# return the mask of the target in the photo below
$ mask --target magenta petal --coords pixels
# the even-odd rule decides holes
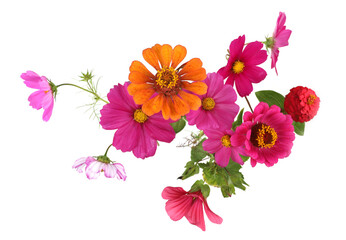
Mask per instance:
[[[203,203],[201,199],[197,198],[196,198],[193,203],[190,209],[186,214],[185,216],[190,223],[197,226],[203,230],[204,232],[205,230],[205,225],[203,209]]]
[[[282,31],[275,39],[275,47],[278,47],[276,48],[287,46],[289,44],[288,41],[292,32],[291,30],[286,29]]]
[[[243,61],[244,61],[246,66],[258,65],[261,64],[266,61],[267,57],[267,51],[265,50],[261,50],[263,46],[263,44],[257,41],[256,42],[252,42],[247,45],[244,50],[242,55]]]
[[[204,150],[210,153],[214,153],[218,151],[222,148],[221,139],[221,138],[218,140],[212,139],[208,138],[210,139],[205,140],[202,144]]]
[[[117,169],[117,176],[116,174],[117,179],[125,181],[127,177],[126,174],[125,169],[123,165],[119,163],[115,163],[112,165],[115,165]]]
[[[40,76],[39,75],[32,71],[28,71],[25,73],[21,74],[21,77],[24,81],[25,79],[24,84],[28,87],[36,89],[41,89],[41,84],[42,80]]]
[[[168,200],[165,207],[166,211],[169,216],[173,221],[177,221],[181,219],[186,213],[188,211],[192,204],[193,198],[188,196],[182,196],[180,197],[172,200]]]
[[[258,83],[265,79],[265,78],[267,75],[266,71],[263,69],[257,66],[249,66],[245,69],[247,70],[243,73],[246,77],[248,79],[253,83]]]
[[[232,59],[232,60],[235,59],[235,60],[240,58],[245,42],[245,35],[241,36],[240,36],[236,39],[232,41],[229,48],[230,52],[230,55],[229,60]]]
[[[235,81],[236,88],[238,92],[238,93],[241,97],[248,96],[253,90],[252,84],[251,84],[250,80],[246,78],[243,74],[239,74],[237,79]]]
[[[231,148],[223,147],[220,150],[215,153],[215,162],[221,167],[226,167],[228,165],[231,154]]]
[[[175,137],[175,133],[174,130],[170,124],[164,120],[163,119],[159,120],[153,119],[149,117],[149,119],[143,124],[144,130],[150,134],[150,136],[159,141],[168,142],[168,143],[172,141]]]
[[[216,224],[221,224],[223,221],[223,219],[219,216],[210,210],[210,209],[208,205],[207,200],[203,198],[204,206],[205,211],[207,216],[210,221]]]
[[[166,187],[162,192],[162,198],[167,200],[179,198],[181,196],[186,194],[187,193],[183,188],[179,187]]]

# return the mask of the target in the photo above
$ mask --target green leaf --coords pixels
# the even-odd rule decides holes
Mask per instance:
[[[197,180],[192,186],[190,190],[188,191],[190,192],[194,192],[201,191],[202,194],[205,199],[209,196],[210,192],[210,188],[206,183],[205,185],[203,180]]]
[[[235,128],[241,125],[243,121],[243,116],[244,108],[242,109],[241,110],[238,115],[236,121],[234,121],[232,125],[232,129],[235,130]]]
[[[276,105],[280,107],[282,113],[285,113],[284,107],[284,103],[285,97],[279,93],[276,92],[271,90],[262,90],[264,91],[259,91],[255,93],[255,94],[257,98],[260,102],[264,102],[268,103],[269,106]]]
[[[230,160],[229,164],[224,168],[220,167],[214,162],[209,162],[205,164],[198,164],[203,170],[203,177],[206,183],[212,186],[221,188],[222,195],[225,197],[229,197],[233,194],[235,194],[235,187],[240,189],[245,190],[248,185],[244,180],[244,176],[240,171],[241,165]]]
[[[176,134],[177,133],[178,133],[183,130],[186,124],[186,122],[184,118],[185,117],[181,117],[178,121],[171,123],[170,124],[173,128]]]
[[[305,127],[305,123],[297,122],[293,121],[293,124],[295,133],[301,136],[305,135],[304,134]]]
[[[240,156],[242,159],[244,163],[251,157],[247,156],[240,155]]]
[[[182,175],[177,179],[181,179],[184,180],[190,177],[199,173],[199,166],[192,161],[189,161],[185,166],[185,170]]]
[[[203,143],[206,139],[204,138],[195,146],[191,147],[191,160],[195,162],[199,162],[200,161],[207,156],[207,152],[205,151],[204,150],[202,145]]]

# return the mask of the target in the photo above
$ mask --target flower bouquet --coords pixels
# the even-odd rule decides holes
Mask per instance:
[[[211,222],[221,224],[223,220],[209,208],[207,200],[210,193],[210,186],[219,188],[222,196],[226,198],[235,194],[235,188],[245,190],[247,185],[241,172],[242,167],[248,160],[253,168],[259,163],[270,167],[290,155],[295,135],[304,135],[305,123],[310,121],[318,111],[320,100],[312,89],[300,86],[292,88],[286,96],[271,90],[265,90],[254,92],[259,102],[253,109],[247,97],[253,92],[253,85],[262,82],[268,74],[260,65],[267,60],[270,52],[271,66],[278,75],[277,66],[279,48],[287,46],[292,31],[285,27],[286,15],[280,12],[273,35],[262,41],[246,42],[245,35],[240,36],[231,42],[226,57],[227,63],[215,72],[207,73],[199,57],[184,61],[188,50],[180,44],[174,47],[167,44],[158,44],[144,50],[142,54],[146,64],[136,60],[130,65],[128,81],[114,86],[109,92],[106,99],[102,98],[98,92],[93,73],[88,71],[80,76],[83,86],[71,83],[55,84],[50,80],[31,71],[24,72],[21,76],[26,86],[37,90],[29,96],[30,106],[36,109],[44,109],[43,120],[47,121],[51,118],[56,97],[62,86],[76,87],[94,96],[93,107],[98,103],[104,103],[100,113],[99,124],[106,130],[114,131],[113,141],[106,149],[104,154],[96,155],[89,153],[75,161],[72,167],[81,173],[85,172],[87,179],[97,179],[102,171],[106,178],[116,178],[125,181],[127,177],[123,164],[112,160],[108,156],[108,151],[112,148],[126,152],[132,152],[136,158],[146,159],[155,155],[160,142],[171,142],[187,123],[198,129],[182,146],[191,148],[191,155],[182,172],[177,175],[179,180],[184,180],[202,172],[201,179],[196,181],[188,191],[180,187],[166,187],[162,192],[162,198],[167,200],[165,208],[169,217],[175,221],[185,217],[191,223],[205,231],[204,211]],[[246,100],[250,111],[246,111],[236,103],[239,97]]]

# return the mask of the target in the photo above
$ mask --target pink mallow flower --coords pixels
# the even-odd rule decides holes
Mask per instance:
[[[229,48],[229,56],[228,61],[226,66],[218,70],[218,72],[224,79],[228,78],[227,79],[226,83],[234,86],[234,82],[238,93],[241,97],[248,96],[253,90],[252,83],[258,83],[265,79],[267,74],[265,70],[257,66],[258,65],[266,61],[267,57],[267,53],[266,50],[262,50],[263,44],[257,41],[253,42],[247,44],[244,50],[243,50],[245,43],[245,34],[232,41]]]
[[[118,163],[111,162],[109,158],[106,156],[100,156],[96,158],[92,157],[88,156],[90,157],[84,157],[77,159],[72,167],[76,169],[79,173],[82,173],[84,168],[85,168],[86,175],[88,179],[97,179],[100,174],[100,172],[104,172],[105,177],[110,178],[118,177],[117,178],[117,179],[125,181],[127,176],[126,175],[124,167],[122,164]]]
[[[38,89],[38,91],[33,92],[29,97],[28,99],[30,103],[31,104],[29,105],[38,110],[42,108],[44,109],[43,118],[44,121],[48,121],[51,117],[54,104],[54,94],[56,91],[54,84],[48,80],[47,79],[47,78],[43,76],[39,76],[39,75],[32,71],[28,71],[25,73],[21,74],[21,77],[24,81],[27,87],[31,88]]]
[[[277,71],[276,64],[278,60],[279,52],[279,48],[282,47],[289,45],[288,41],[292,32],[291,30],[287,29],[286,28],[285,24],[286,20],[286,16],[284,12],[280,12],[277,21],[275,29],[272,37],[266,38],[265,44],[267,49],[271,49],[271,68],[275,68],[276,73],[278,74]]]
[[[209,73],[204,81],[208,85],[207,93],[203,95],[199,96],[201,100],[202,104],[198,110],[194,111],[190,111],[186,116],[189,125],[196,125],[198,129],[203,130],[211,128],[224,129],[231,129],[233,121],[239,110],[239,106],[235,102],[237,99],[237,95],[235,91],[232,86],[228,84],[224,84],[222,76],[216,73]]]
[[[254,167],[258,163],[263,163],[269,167],[277,163],[279,158],[284,158],[289,156],[293,145],[293,141],[295,138],[293,123],[293,121],[290,115],[285,115],[280,112],[280,108],[273,104],[270,108],[267,103],[261,102],[255,108],[253,113],[249,112],[245,113],[243,118],[244,122],[236,128],[236,132],[231,138],[231,142],[233,146],[245,146],[245,151],[246,155],[251,157],[251,165]]]
[[[221,224],[223,220],[222,218],[211,211],[207,203],[207,200],[205,199],[200,191],[194,192],[186,192],[183,188],[179,187],[166,187],[162,193],[162,198],[167,200],[165,209],[170,218],[174,221],[178,221],[185,216],[188,221],[192,224],[197,226],[205,232],[205,223],[203,209],[203,205],[206,214],[210,221],[217,224]]]
[[[225,130],[213,129],[209,129],[204,131],[204,132],[208,139],[203,142],[203,149],[210,153],[215,153],[215,162],[220,166],[225,168],[228,164],[230,159],[235,162],[243,165],[244,163],[242,159],[239,154],[246,156],[245,150],[244,150],[243,146],[233,146],[231,141],[231,137],[235,133],[231,130]]]
[[[135,156],[143,159],[154,155],[157,148],[157,141],[170,142],[175,138],[175,133],[169,121],[163,119],[161,113],[155,114],[151,116],[147,116],[142,110],[142,106],[135,104],[132,96],[130,96],[127,90],[129,84],[128,82],[123,85],[119,84],[112,89],[110,91],[107,96],[110,103],[104,106],[101,111],[101,118],[100,123],[103,128],[107,130],[112,130],[117,129],[114,135],[113,141],[113,145],[115,148],[124,152],[132,151]]]

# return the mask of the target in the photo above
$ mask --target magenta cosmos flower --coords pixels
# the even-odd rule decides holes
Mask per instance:
[[[272,37],[268,38],[267,38],[265,43],[266,47],[271,49],[271,68],[275,68],[276,73],[278,74],[277,71],[276,64],[278,60],[279,52],[279,47],[283,47],[288,45],[288,41],[292,32],[291,30],[287,29],[286,28],[285,24],[286,20],[286,16],[284,12],[280,12],[277,21],[275,29]]]
[[[119,84],[112,89],[110,91],[107,96],[110,104],[106,104],[101,111],[101,119],[100,123],[104,129],[109,130],[117,129],[113,139],[113,145],[115,148],[124,152],[132,151],[135,156],[143,159],[154,155],[157,148],[157,141],[170,142],[175,138],[175,133],[169,121],[163,119],[161,113],[155,114],[149,117],[142,110],[141,106],[136,104],[133,99],[129,94],[127,90],[129,83],[125,83],[125,86]]]
[[[52,82],[48,81],[46,77],[42,76],[40,76],[34,72],[32,71],[28,71],[25,73],[21,74],[21,77],[24,81],[27,87],[31,88],[38,89],[38,91],[36,91],[30,95],[28,99],[30,103],[31,104],[29,105],[38,110],[42,108],[44,109],[43,118],[44,121],[48,121],[51,117],[54,104],[54,94],[56,90],[54,85]]]
[[[258,83],[265,79],[267,74],[265,70],[257,66],[258,65],[266,61],[267,57],[267,53],[265,50],[261,50],[264,45],[258,41],[247,44],[244,50],[243,50],[245,43],[245,34],[236,39],[231,42],[229,49],[229,56],[228,61],[226,66],[221,68],[218,72],[224,79],[227,78],[226,84],[235,85],[238,93],[241,97],[248,96],[253,90],[252,83]]]
[[[104,156],[100,156],[96,159],[93,157],[88,156],[90,157],[84,157],[77,159],[72,167],[76,169],[79,173],[82,173],[84,168],[85,168],[86,175],[88,179],[97,179],[100,174],[100,172],[104,172],[106,178],[111,178],[117,177],[117,179],[125,181],[127,176],[126,175],[125,170],[123,165],[119,163],[114,163],[110,161],[108,157]]]
[[[222,218],[211,211],[207,203],[207,200],[205,199],[200,191],[194,192],[186,192],[183,188],[179,187],[167,187],[163,190],[162,195],[163,199],[167,199],[166,205],[165,209],[170,218],[174,221],[178,221],[185,216],[190,223],[197,226],[205,232],[205,223],[204,219],[203,206],[207,216],[212,223],[221,224],[223,220]]]
[[[209,73],[204,81],[208,85],[207,93],[201,96],[200,97],[202,104],[198,110],[194,111],[190,111],[186,116],[187,121],[191,125],[196,125],[198,129],[203,130],[211,128],[224,129],[231,129],[233,121],[239,110],[239,106],[234,102],[238,99],[235,91],[231,85],[225,84],[223,82],[223,77],[216,73]]]
[[[209,129],[204,131],[208,139],[203,142],[203,149],[210,153],[215,153],[215,162],[220,166],[225,168],[228,164],[230,159],[235,162],[243,165],[244,163],[242,159],[239,155],[240,154],[245,156],[246,154],[243,146],[233,146],[231,142],[231,138],[234,133],[232,130],[223,130],[221,131],[217,129]]]
[[[234,135],[232,135],[231,140],[232,145],[237,146],[245,146],[245,151],[246,155],[251,157],[251,165],[254,167],[258,163],[263,163],[269,167],[277,163],[279,158],[284,158],[289,156],[293,145],[293,141],[295,138],[293,123],[293,121],[290,115],[285,115],[280,112],[280,108],[273,104],[270,108],[267,103],[261,102],[255,108],[254,113],[248,112],[245,113],[243,119],[244,120],[243,124],[237,127]]]

